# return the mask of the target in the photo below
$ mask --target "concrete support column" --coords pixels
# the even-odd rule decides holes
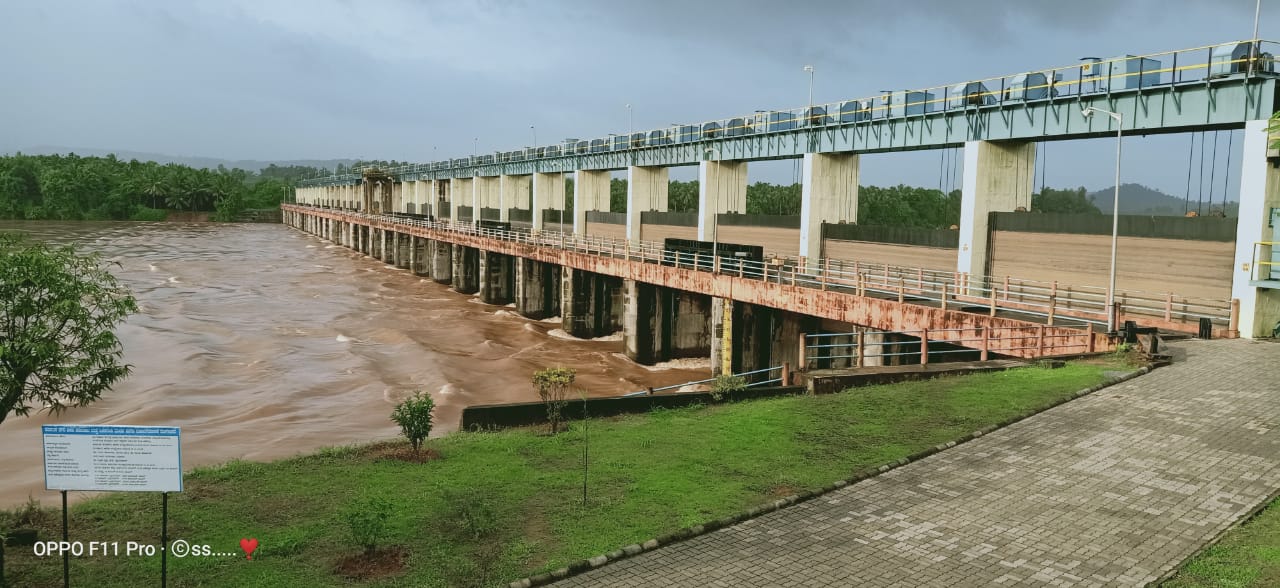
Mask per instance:
[[[715,240],[717,214],[732,212],[746,213],[747,165],[746,161],[704,161],[699,164],[699,197],[698,240],[707,241]]]
[[[558,314],[558,292],[560,276],[560,271],[558,266],[525,258],[515,258],[515,302],[517,312],[526,318],[541,319]]]
[[[391,205],[389,209],[382,212],[403,212],[404,182],[392,182],[390,187],[391,189]]]
[[[732,373],[741,373],[765,369],[781,364],[774,364],[773,332],[775,325],[777,310],[768,307],[735,301],[732,328]],[[755,382],[767,379],[767,373],[747,377],[749,382]]]
[[[531,209],[532,175],[503,175],[499,177],[500,183],[500,220],[507,223],[510,219],[509,214],[510,208]]]
[[[504,305],[510,303],[514,300],[515,278],[514,257],[508,255],[486,251],[479,251],[479,295],[482,302],[494,305]]]
[[[478,220],[482,219],[481,208],[501,208],[501,191],[500,178],[496,176],[477,176],[473,182],[473,198],[475,202],[473,210],[474,218]]]
[[[434,193],[436,189],[435,184],[435,180],[423,180],[419,182],[421,188],[418,194],[418,214],[437,216],[438,212],[435,203]]]
[[[479,249],[462,246],[456,246],[453,253],[452,282],[454,290],[460,293],[469,294],[476,293],[479,289]]]
[[[455,200],[451,195],[453,184],[452,180],[441,180],[437,179],[434,183],[434,200],[437,219],[444,215],[446,210],[449,211],[450,218],[455,218],[452,216],[456,211],[454,201]]]
[[[399,268],[408,269],[412,269],[412,259],[413,237],[407,234],[397,233],[398,240],[396,250],[395,266]]]
[[[447,284],[452,283],[453,255],[454,246],[450,243],[439,241],[430,241],[428,249],[431,257],[431,278],[438,283]]]
[[[611,175],[609,171],[576,170],[575,174],[574,189],[574,200],[573,233],[577,235],[585,234],[587,226],[586,215],[587,211],[608,211],[610,202],[610,183]]]
[[[625,307],[623,319],[624,351],[629,358],[641,364],[648,365],[679,358],[695,357],[706,358],[712,351],[711,307],[713,299],[707,295],[677,290],[627,279],[624,283]]]
[[[558,210],[563,211],[565,207],[564,173],[537,173],[533,174],[531,194],[531,208],[533,231],[542,231],[544,225],[543,210]]]
[[[859,171],[859,156],[855,154],[830,154],[808,153],[803,156],[801,227],[799,252],[812,268],[822,256],[822,222],[845,222],[856,223],[858,207]]]
[[[451,181],[450,193],[451,219],[456,222],[460,222],[460,217],[459,206],[472,206],[474,212],[474,203],[473,182],[472,178],[456,178]]]
[[[1033,187],[1036,143],[1019,142],[969,141],[965,145],[957,272],[969,274],[972,288],[980,289],[989,265],[989,213],[995,211],[1013,211],[1020,202],[1029,202]]]
[[[644,365],[652,365],[663,360],[664,344],[667,334],[664,329],[667,325],[664,315],[668,307],[660,303],[658,293],[660,286],[632,280],[624,280],[626,306],[624,311],[623,330],[624,352],[629,359]]]
[[[428,254],[428,240],[424,238],[420,238],[414,237],[412,243],[410,267],[413,273],[422,276],[431,276],[433,257]]]
[[[628,241],[639,242],[641,237],[641,212],[646,211],[666,211],[668,206],[669,170],[665,167],[631,166],[628,171],[626,223],[626,232]]]
[[[561,290],[561,312],[563,329],[572,336],[585,339],[607,335],[622,327],[624,304],[622,299],[624,295],[621,280],[565,266],[562,271]]]
[[[418,274],[419,272],[419,262],[420,258],[418,255],[418,238],[413,235],[408,236],[407,266],[411,273]]]
[[[391,237],[385,229],[379,230],[378,249],[378,259],[385,263],[392,263],[392,258],[390,254],[391,250]]]
[[[733,374],[733,324],[734,300],[717,297],[713,297],[711,303],[711,317],[712,337],[710,352],[712,374],[716,376]]]
[[[1275,235],[1280,234],[1280,226],[1271,228],[1271,210],[1280,207],[1280,169],[1266,159],[1268,142],[1280,140],[1280,136],[1266,134],[1267,120],[1246,121],[1244,134],[1235,257],[1232,278],[1232,298],[1239,301],[1238,331],[1242,338],[1268,337],[1280,323],[1280,289],[1257,288],[1255,281],[1269,280],[1271,272],[1280,272],[1280,268],[1269,266],[1255,267],[1255,247],[1263,261],[1271,261],[1276,246],[1255,246],[1256,242],[1275,242]]]

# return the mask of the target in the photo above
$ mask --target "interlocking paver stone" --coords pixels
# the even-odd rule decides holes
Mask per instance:
[[[1280,358],[1280,344],[1241,340],[1179,342],[1174,348],[1181,358],[1171,366],[1071,402],[933,456],[806,502],[678,544],[686,549],[660,548],[563,580],[555,586],[671,586],[702,588],[719,582],[735,586],[1073,586],[1139,586],[1158,578],[1280,488],[1280,384],[1271,368]]]

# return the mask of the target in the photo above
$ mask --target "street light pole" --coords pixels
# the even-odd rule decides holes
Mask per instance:
[[[633,115],[632,106],[629,102],[625,105],[628,112],[629,126],[628,137],[628,141],[630,141],[631,137],[634,133]]]
[[[815,68],[811,65],[805,65],[803,68],[804,71],[809,73],[809,89],[808,106],[811,111],[813,104],[813,84]]]
[[[535,153],[537,148],[536,129],[534,125],[530,125],[531,133],[532,131],[533,146]]]
[[[1251,75],[1254,73],[1254,69],[1257,58],[1259,27],[1259,23],[1261,0],[1257,0],[1255,7],[1255,15],[1253,33],[1250,43],[1250,58],[1248,70],[1248,74]]]
[[[703,188],[712,191],[707,203],[712,209],[711,217],[712,219],[712,234],[713,244],[711,265],[713,273],[717,267],[718,257],[718,204],[719,194],[718,189],[720,173],[717,169],[714,189],[710,186]],[[721,155],[718,149],[714,147],[707,147],[704,151],[704,155],[709,155],[714,152],[717,163],[721,159]],[[715,202],[711,202],[714,198]]]
[[[1107,293],[1107,328],[1109,333],[1115,332],[1115,298],[1116,282],[1119,200],[1121,168],[1123,118],[1122,114],[1092,107],[1088,107],[1081,112],[1087,119],[1095,112],[1106,114],[1117,121],[1115,182],[1113,200],[1113,226],[1111,244],[1109,287]]]

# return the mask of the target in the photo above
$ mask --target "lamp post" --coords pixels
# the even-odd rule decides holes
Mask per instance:
[[[809,86],[808,109],[806,112],[806,117],[812,117],[813,97],[813,85],[815,68],[811,65],[804,65],[803,70],[809,74]]]
[[[535,153],[537,148],[536,129],[534,125],[530,125],[530,129],[532,134],[532,143]]]
[[[628,129],[628,141],[630,141],[631,137],[634,133],[633,115],[632,106],[630,103],[626,103],[626,107],[628,114],[629,125]]]
[[[1255,8],[1255,15],[1253,31],[1253,35],[1250,42],[1250,58],[1248,70],[1248,74],[1252,76],[1257,59],[1258,43],[1258,34],[1261,0],[1257,0]]]
[[[1088,107],[1082,110],[1082,114],[1086,119],[1096,112],[1108,115],[1117,122],[1115,183],[1113,199],[1113,225],[1111,245],[1109,284],[1107,295],[1107,328],[1109,333],[1115,332],[1115,311],[1116,270],[1119,205],[1119,199],[1121,164],[1123,119],[1122,114],[1093,107]]]

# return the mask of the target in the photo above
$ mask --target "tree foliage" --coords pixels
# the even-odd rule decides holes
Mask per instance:
[[[576,370],[569,368],[558,367],[544,369],[533,373],[532,382],[546,408],[552,435],[558,433],[560,423],[562,419],[563,408],[567,402],[570,389],[576,377]]]
[[[1280,149],[1280,110],[1279,112],[1274,113],[1269,120],[1269,125],[1267,130],[1268,134],[1272,139],[1270,146],[1276,149]]]
[[[1101,214],[1102,212],[1090,199],[1085,188],[1081,187],[1074,190],[1062,190],[1047,188],[1032,196],[1031,209],[1035,212],[1058,213],[1086,213]]]
[[[103,267],[98,254],[80,255],[71,247],[55,248],[8,233],[0,233],[0,338],[0,423],[10,414],[25,416],[34,408],[56,414],[71,406],[84,406],[98,399],[112,384],[128,375],[129,367],[121,363],[122,351],[113,327],[138,309],[134,297]]]
[[[399,425],[403,434],[410,442],[414,453],[418,453],[421,444],[428,436],[432,427],[432,412],[434,408],[434,402],[428,394],[422,391],[418,391],[395,407],[390,418]]]
[[[329,173],[323,169],[298,166],[269,166],[258,173],[220,166],[216,169],[197,169],[176,164],[119,160],[114,157],[80,157],[74,154],[39,156],[17,155],[0,157],[0,219],[59,220],[149,220],[155,218],[155,211],[164,209],[215,212],[215,220],[232,220],[246,208],[275,208],[289,195],[298,179]]]

